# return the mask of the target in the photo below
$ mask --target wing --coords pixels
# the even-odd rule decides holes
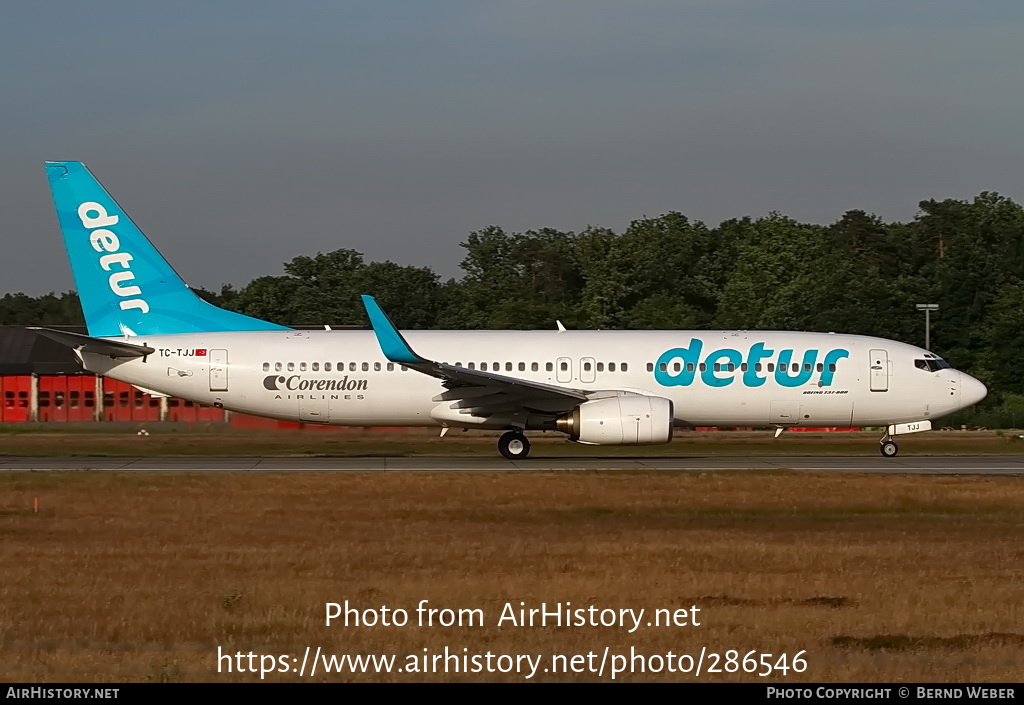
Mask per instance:
[[[524,421],[531,413],[548,416],[566,413],[590,398],[581,390],[545,384],[528,380],[450,365],[426,359],[414,352],[407,342],[372,296],[363,295],[362,299],[382,352],[387,359],[416,371],[442,380],[447,390],[432,400],[440,403],[433,416],[439,420],[458,423],[461,416],[468,424],[479,424],[484,419],[500,423],[507,418],[512,426]]]

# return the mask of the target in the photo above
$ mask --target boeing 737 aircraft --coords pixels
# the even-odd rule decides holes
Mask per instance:
[[[81,162],[46,162],[46,171],[89,332],[88,336],[37,328],[40,333],[72,347],[86,370],[130,383],[150,394],[173,396],[230,410],[293,421],[350,426],[429,426],[504,430],[497,447],[506,458],[522,459],[530,452],[527,430],[560,431],[572,441],[592,445],[636,445],[669,443],[674,426],[774,426],[778,432],[793,426],[886,426],[880,453],[890,458],[898,453],[895,435],[930,430],[932,421],[984,399],[986,386],[925,349],[885,339],[828,333],[761,331],[565,331],[398,331],[371,296],[362,296],[373,330],[295,330],[212,306],[195,295]]]

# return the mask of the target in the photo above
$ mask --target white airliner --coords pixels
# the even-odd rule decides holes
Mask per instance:
[[[927,350],[886,339],[828,333],[761,331],[565,331],[444,331],[398,331],[371,296],[362,296],[373,330],[295,330],[214,307],[195,296],[81,162],[46,162],[47,174],[90,335],[36,329],[74,349],[86,370],[130,383],[151,394],[174,396],[239,412],[302,422],[352,426],[426,426],[505,430],[498,443],[500,453],[510,459],[526,458],[530,450],[526,430],[561,431],[573,442],[595,445],[637,445],[669,443],[674,426],[767,426],[781,431],[794,426],[886,426],[880,453],[890,458],[899,452],[893,436],[931,429],[932,420],[981,401],[987,393],[984,385]]]

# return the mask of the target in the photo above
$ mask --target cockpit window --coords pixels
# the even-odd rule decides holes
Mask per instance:
[[[951,365],[944,360],[937,358],[932,359],[916,359],[914,362],[916,368],[927,371],[934,372],[952,367]]]

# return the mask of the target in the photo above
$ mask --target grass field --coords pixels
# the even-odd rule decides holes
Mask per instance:
[[[565,472],[561,473],[223,474],[0,473],[0,636],[2,681],[255,681],[260,674],[217,673],[217,650],[302,657],[307,646],[334,654],[396,654],[402,659],[450,648],[458,653],[535,654],[637,653],[655,655],[729,651],[803,655],[807,670],[763,679],[744,673],[702,673],[699,681],[1021,681],[1024,628],[1024,483],[1005,477],[869,476],[784,472],[769,473]],[[498,627],[497,620],[505,602],[654,610],[699,607],[701,626],[641,627],[631,634],[617,627]],[[325,603],[347,600],[362,609],[386,606],[409,610],[412,623],[406,627],[324,626]],[[312,681],[523,680],[523,674],[324,674],[321,670]],[[413,627],[420,600],[435,608],[482,609],[484,626]],[[609,680],[608,674],[539,672],[531,680]],[[692,674],[625,674],[619,680],[699,680]],[[299,681],[298,674],[273,674],[265,680]]]
[[[455,431],[442,438],[432,429],[391,429],[326,428],[301,431],[238,431],[215,426],[207,430],[163,430],[151,425],[147,436],[138,436],[134,428],[114,432],[91,429],[54,431],[44,428],[25,431],[7,426],[0,434],[0,455],[17,456],[417,456],[496,456],[497,433]],[[531,433],[534,457],[695,456],[878,455],[879,431],[821,433],[787,432],[775,440],[771,431],[727,432],[678,431],[672,444],[651,446],[593,447],[568,442],[563,435],[554,433]],[[937,431],[898,437],[901,454],[946,455],[1023,454],[1024,440],[1016,431]]]

